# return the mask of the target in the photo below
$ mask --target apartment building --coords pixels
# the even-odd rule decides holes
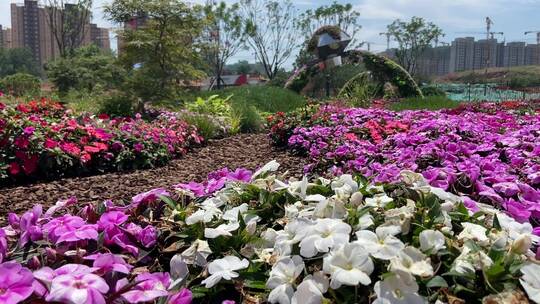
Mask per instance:
[[[504,55],[503,67],[521,66],[525,64],[525,49],[526,45],[525,42],[511,42],[506,44]]]
[[[497,59],[497,39],[481,39],[474,43],[473,64],[473,69],[482,69],[496,67]]]
[[[0,27],[0,48],[11,48],[11,29],[9,28],[3,28],[1,24]]]
[[[473,68],[474,55],[475,47],[475,42],[473,37],[467,37],[463,38],[458,38],[453,41],[450,48],[450,53],[449,66],[448,70],[450,74],[451,73],[469,70]]]
[[[40,6],[37,0],[24,0],[24,3],[15,3],[11,4],[11,46],[14,48],[26,48],[31,51],[35,60],[41,65],[52,59],[56,58],[60,55],[57,38],[51,29],[50,22],[60,22],[60,19],[55,20],[51,20],[50,15],[51,8]],[[83,26],[83,37],[81,46],[87,45],[93,43],[104,49],[110,49],[109,33],[107,29],[100,28],[96,25],[90,23],[90,17]],[[76,6],[67,3],[64,10],[77,10]],[[68,20],[63,22],[71,22]],[[76,15],[75,13],[69,15]]]
[[[540,65],[540,44],[529,44],[525,46],[525,65]]]

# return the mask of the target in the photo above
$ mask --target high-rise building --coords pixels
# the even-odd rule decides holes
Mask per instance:
[[[11,29],[9,28],[3,28],[1,24],[0,27],[0,48],[11,48]]]
[[[482,69],[487,68],[496,67],[497,59],[497,39],[482,39],[475,42],[474,45],[473,69]]]
[[[503,66],[505,67],[520,66],[525,65],[525,42],[511,42],[506,44],[504,55],[504,59]]]
[[[146,15],[142,14],[143,15],[136,15],[131,17],[128,21],[124,23],[124,31],[136,30],[144,26],[148,20],[148,18]],[[120,33],[117,39],[118,49],[117,51],[119,55],[125,47],[125,42],[123,38],[123,33]]]
[[[449,72],[451,53],[451,46],[440,46],[426,49],[418,61],[418,74],[425,76],[438,76],[448,74]]]
[[[473,37],[468,37],[464,38],[458,38],[453,41],[451,45],[450,53],[449,70],[450,73],[463,71],[467,70],[471,70],[473,67],[474,52],[475,48],[474,47],[475,43]]]
[[[105,28],[101,28],[99,27],[95,24],[90,24],[90,39],[92,43],[93,43],[103,50],[107,50],[106,51],[110,50],[110,43],[109,30]]]
[[[72,22],[78,22],[75,18],[72,20],[61,20],[60,14],[52,21],[50,7],[43,7],[39,5],[37,0],[24,0],[23,4],[11,4],[11,21],[12,25],[11,36],[12,36],[11,43],[13,48],[26,48],[30,50],[35,60],[41,65],[52,59],[57,58],[60,54],[58,43],[59,38],[51,29],[51,23],[59,24],[63,22],[68,25]],[[108,30],[100,28],[95,25],[94,29],[90,23],[90,13],[82,27],[82,42],[77,46],[82,46],[94,43],[104,49],[110,49],[110,43],[108,37]],[[66,4],[63,10],[77,10],[78,8],[72,4]],[[64,16],[77,16],[81,12],[73,11]]]
[[[525,48],[525,65],[540,65],[540,44],[528,44]]]

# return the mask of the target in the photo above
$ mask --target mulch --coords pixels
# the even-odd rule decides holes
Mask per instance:
[[[288,170],[292,176],[302,176],[303,166],[308,163],[305,158],[294,156],[285,151],[274,148],[265,134],[242,134],[223,139],[210,141],[206,146],[195,149],[182,158],[173,161],[163,167],[153,169],[119,173],[114,173],[78,178],[68,178],[50,182],[3,188],[0,189],[0,222],[4,222],[6,216],[8,212],[22,213],[38,203],[47,207],[52,205],[57,201],[75,196],[80,203],[99,202],[110,199],[116,202],[122,200],[128,202],[135,195],[159,187],[169,188],[174,185],[191,181],[203,181],[210,172],[226,167],[233,169],[241,167],[254,170],[272,160],[278,161],[281,165],[280,172]]]

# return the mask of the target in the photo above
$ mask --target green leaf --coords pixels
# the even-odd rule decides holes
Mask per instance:
[[[448,287],[448,284],[444,278],[440,276],[436,276],[434,277],[428,281],[426,285],[428,288],[443,287]]]
[[[244,282],[244,286],[255,289],[266,290],[266,283],[265,281],[261,281],[245,280]]]

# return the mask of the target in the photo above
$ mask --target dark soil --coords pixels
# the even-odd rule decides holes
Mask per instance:
[[[159,187],[168,187],[181,183],[192,181],[203,181],[210,172],[226,167],[233,169],[242,167],[254,170],[272,160],[276,160],[281,164],[280,173],[288,170],[292,176],[301,176],[303,166],[307,163],[306,159],[291,155],[285,151],[278,150],[271,146],[266,134],[243,134],[223,139],[212,141],[205,146],[191,151],[183,158],[172,161],[166,166],[154,169],[123,173],[115,173],[79,178],[73,178],[63,179],[51,182],[4,188],[0,189],[0,222],[4,222],[8,212],[22,213],[38,203],[47,207],[52,205],[59,200],[75,196],[80,203],[99,202],[109,199],[116,201],[123,200],[127,202],[135,195]]]

